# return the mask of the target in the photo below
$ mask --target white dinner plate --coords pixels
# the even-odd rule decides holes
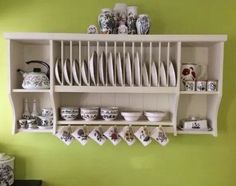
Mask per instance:
[[[156,87],[158,86],[158,77],[157,70],[155,62],[152,63],[151,71],[151,75],[152,85]]]
[[[113,87],[114,86],[115,86],[114,76],[114,72],[113,57],[111,52],[109,53],[108,64],[108,69],[109,81]]]
[[[58,83],[58,84],[62,85],[62,72],[61,63],[61,59],[57,58],[56,60],[55,67],[55,76]]]
[[[160,78],[161,86],[167,86],[167,79],[166,74],[165,67],[163,62],[161,62],[160,67]]]
[[[119,52],[117,55],[117,74],[119,86],[120,84],[121,86],[124,85],[123,78],[123,67],[121,58],[121,54]]]
[[[172,62],[170,60],[169,71],[169,82],[170,86],[175,87],[176,85],[176,76],[174,67]]]
[[[126,56],[126,80],[128,85],[131,86],[132,86],[132,73],[131,69],[132,69],[131,65],[131,61],[129,51]]]
[[[97,60],[97,54],[95,50],[92,54],[92,55],[89,61],[89,70],[91,79],[94,85],[96,85],[96,74]]]
[[[88,69],[86,60],[83,60],[81,66],[81,68],[82,78],[85,85],[89,86],[88,80],[87,76],[88,78]]]
[[[141,84],[141,79],[140,64],[139,56],[138,52],[136,52],[135,59],[135,66],[134,64],[135,72],[135,84],[138,86],[142,85]]]
[[[145,63],[143,63],[142,73],[143,81],[143,85],[145,86],[149,86],[149,80],[148,75],[147,68]]]
[[[80,79],[79,81],[80,73],[79,75],[80,72],[79,63],[76,58],[75,60],[74,58],[72,66],[72,71],[74,80],[77,85],[80,85]]]
[[[105,67],[106,63],[106,59],[105,54],[103,51],[100,56],[99,63],[99,75],[100,81],[102,85],[105,85],[105,79],[106,65]]]
[[[70,65],[70,61],[67,57],[67,59],[65,59],[64,66],[63,71],[64,69],[64,76],[65,80],[68,85],[72,85],[71,76],[70,78],[71,69]]]

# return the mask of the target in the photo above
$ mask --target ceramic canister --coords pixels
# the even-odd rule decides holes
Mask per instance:
[[[206,90],[207,86],[206,88],[207,82],[203,80],[201,81],[196,81],[196,91],[206,91]]]
[[[100,30],[101,33],[106,34],[112,34],[115,28],[115,23],[113,15],[111,9],[105,8],[107,9],[102,9],[101,12],[98,17],[98,23]]]
[[[14,183],[14,159],[16,158],[8,156],[4,153],[0,153],[0,186],[4,186],[11,185]]]
[[[185,89],[183,90],[188,91],[195,91],[195,85],[196,87],[195,81],[191,80],[187,80],[186,82],[185,80],[185,86],[184,87]]]
[[[207,84],[207,91],[217,91],[218,81],[214,80],[209,81],[208,79]]]
[[[128,34],[137,34],[137,30],[136,26],[137,16],[138,16],[137,7],[135,6],[129,6],[127,9],[127,15],[128,13],[127,20]]]
[[[143,35],[148,34],[150,29],[150,19],[148,15],[144,14],[140,14],[138,17],[137,21],[136,22],[137,33]]]

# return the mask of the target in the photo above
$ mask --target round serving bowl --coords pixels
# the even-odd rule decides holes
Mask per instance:
[[[139,119],[142,115],[144,113],[135,111],[130,111],[128,112],[121,112],[121,114],[124,118],[126,121],[131,121],[131,122],[139,120]]]
[[[149,121],[153,122],[157,122],[161,121],[166,117],[167,113],[168,112],[158,111],[147,111],[143,114],[146,116]]]
[[[119,113],[119,108],[117,107],[102,107],[100,113],[103,119],[107,121],[111,121],[116,119]]]
[[[77,107],[62,107],[60,108],[60,112],[61,118],[63,118],[65,120],[69,121],[74,120],[78,117],[79,113],[79,108]]]
[[[36,116],[40,119],[39,124],[41,126],[46,126],[44,127],[48,126],[52,126],[53,124],[53,117],[49,116],[51,117],[40,116]]]
[[[91,121],[96,119],[98,115],[99,111],[98,113],[99,108],[97,107],[83,107],[81,108],[80,109],[80,114],[82,118],[83,119],[87,121]]]

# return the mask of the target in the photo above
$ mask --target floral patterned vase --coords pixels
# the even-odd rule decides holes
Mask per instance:
[[[137,34],[136,23],[138,14],[137,16],[137,7],[135,6],[129,6],[127,9],[128,17],[127,15],[127,20],[128,34]]]
[[[113,15],[111,10],[109,9],[102,9],[102,10],[99,16],[98,17],[98,24],[100,28],[100,32],[104,34],[112,34],[115,28],[115,23]]]
[[[136,23],[137,33],[140,34],[144,35],[149,33],[150,27],[150,21],[149,16],[145,14],[140,14],[142,15],[139,15],[137,20]]]

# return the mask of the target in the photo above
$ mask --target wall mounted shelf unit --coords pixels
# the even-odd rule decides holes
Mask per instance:
[[[223,71],[224,43],[227,39],[227,35],[112,35],[64,33],[5,33],[5,37],[8,41],[9,57],[9,76],[10,74],[9,91],[13,112],[13,133],[22,132],[42,132],[55,133],[59,126],[70,125],[100,125],[105,127],[111,125],[123,126],[127,125],[142,126],[163,126],[175,135],[180,134],[208,134],[217,135],[217,117],[222,95]],[[114,121],[110,122],[99,120],[88,122],[82,120],[66,121],[60,119],[59,110],[60,106],[76,106],[80,107],[87,106],[117,106],[122,110],[158,110],[167,111],[170,113],[166,120],[161,122],[150,122],[144,118],[141,120],[133,123],[122,120],[121,117]],[[77,59],[80,69],[84,60],[89,61],[95,50],[99,57],[103,52],[107,60],[110,53],[112,53],[114,64],[114,83],[109,82],[108,66],[108,62],[105,63],[104,72],[104,85],[99,79],[98,71],[95,71],[96,82],[92,81],[91,76],[89,71],[87,76],[88,82],[86,85],[82,80],[82,75],[80,71],[77,85],[71,71],[68,76],[70,83],[67,82],[63,73],[60,74],[62,82],[59,84],[55,77],[55,63],[60,58],[60,65],[64,67],[64,61],[69,58],[69,68],[71,68],[73,60]],[[54,124],[52,129],[48,130],[23,130],[18,128],[17,121],[21,118],[23,110],[23,98],[27,98],[31,101],[36,98],[40,108],[53,107],[54,116],[53,120]],[[181,63],[195,63],[204,66],[206,70],[205,79],[218,80],[218,88],[217,92],[185,92],[181,90],[180,85]],[[23,90],[21,85],[23,79],[17,71],[18,67],[27,71],[32,71],[32,66],[24,63],[29,60],[41,60],[47,63],[50,67],[50,89],[34,90]],[[131,63],[131,80],[135,81],[135,69],[134,60],[137,52],[140,59],[141,68],[140,70],[142,75],[144,70],[143,64],[146,64],[149,81],[147,85],[143,76],[141,75],[141,83],[138,85],[134,83],[129,84],[126,72],[128,67],[123,59],[122,73],[122,77],[125,83],[119,84],[117,68],[118,52],[124,60],[127,54],[130,53]],[[206,118],[213,131],[180,131],[177,127],[181,120],[193,116]],[[159,82],[158,86],[153,86],[153,80],[151,76],[152,62],[156,62],[158,81],[161,80],[160,70],[162,61],[166,69],[167,77],[167,84],[163,87]],[[169,73],[171,61],[175,67],[176,86],[171,86]]]

